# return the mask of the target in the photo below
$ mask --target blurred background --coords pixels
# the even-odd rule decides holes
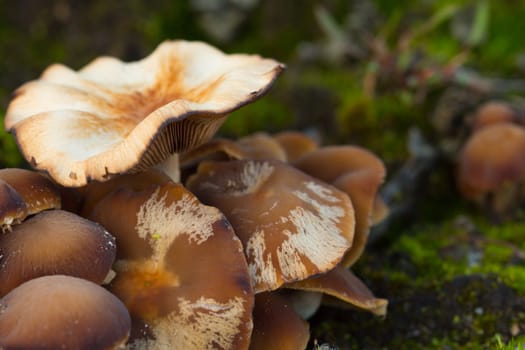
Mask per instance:
[[[465,198],[458,190],[456,177],[460,151],[472,132],[472,122],[483,103],[498,101],[511,108],[519,125],[525,118],[525,44],[525,0],[472,1],[433,0],[331,0],[319,1],[245,0],[131,1],[0,0],[0,118],[4,114],[11,95],[23,82],[36,79],[47,66],[58,61],[77,70],[98,56],[109,55],[128,61],[144,58],[164,39],[204,40],[227,52],[255,53],[284,62],[288,68],[264,98],[233,113],[219,133],[233,138],[259,131],[270,133],[285,129],[303,130],[324,144],[358,144],[371,150],[383,159],[390,173],[381,194],[390,207],[390,217],[371,232],[369,249],[354,270],[378,296],[390,299],[389,315],[383,320],[360,312],[324,307],[312,321],[312,346],[343,349],[417,348],[456,349],[511,348],[525,332],[525,229],[522,197],[508,203],[503,211]],[[11,136],[0,131],[0,166],[25,166]]]

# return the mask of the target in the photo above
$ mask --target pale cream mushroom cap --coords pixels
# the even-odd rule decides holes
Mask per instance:
[[[65,186],[79,187],[93,180],[105,180],[117,174],[142,170],[166,160],[170,155],[190,149],[211,138],[230,112],[260,97],[269,87],[285,66],[278,62],[255,55],[236,54],[228,55],[203,42],[165,41],[148,57],[139,61],[128,63],[109,57],[98,58],[77,72],[58,64],[50,66],[38,80],[27,83],[18,89],[8,108],[5,119],[5,127],[14,134],[23,154],[33,167],[47,172],[57,182]]]

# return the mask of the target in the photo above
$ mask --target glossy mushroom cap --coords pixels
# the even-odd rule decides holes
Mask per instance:
[[[197,173],[188,180],[188,188],[204,202],[220,209],[232,224],[236,234],[242,240],[250,271],[253,286],[256,292],[276,289],[284,283],[303,279],[309,276],[330,270],[338,263],[351,245],[354,232],[354,212],[348,196],[334,187],[326,184],[282,162],[266,160],[244,160],[225,162],[202,162]]]
[[[513,124],[503,123],[485,127],[474,133],[466,143],[461,151],[458,161],[458,171],[457,180],[460,191],[468,198],[475,199],[496,190],[506,183],[515,183],[521,181],[525,178],[525,128]]]
[[[10,168],[3,169],[0,169],[0,179],[6,182],[16,190],[26,203],[28,210],[28,215],[31,215],[47,209],[59,209],[61,206],[61,198],[59,189],[51,180],[36,172],[24,169]]]
[[[349,195],[355,210],[356,222],[355,237],[352,247],[346,255],[343,261],[343,266],[350,267],[361,255],[367,242],[369,229],[372,223],[372,217],[379,187],[383,182],[387,171],[382,161],[372,152],[357,146],[331,146],[313,150],[293,163],[297,168],[315,177],[332,184],[336,187]]]
[[[0,179],[0,220],[1,232],[10,231],[13,224],[19,223],[27,217],[28,213],[27,205],[21,196],[14,188],[4,181]]]
[[[273,135],[274,139],[281,145],[286,154],[286,158],[288,162],[293,163],[300,158],[311,151],[315,150],[319,147],[317,142],[303,133],[295,131],[285,131]]]
[[[287,159],[285,151],[277,141],[266,133],[257,133],[243,137],[236,142],[244,154],[243,159],[272,159],[282,161],[286,161]]]
[[[0,235],[0,286],[0,296],[4,295],[17,286],[30,279],[45,275],[60,274],[69,275],[83,278],[98,284],[102,283],[108,274],[115,258],[116,250],[115,240],[102,226],[71,213],[59,210],[51,210],[42,212],[18,225],[14,226],[11,233]]]
[[[131,323],[129,314],[122,302],[113,295],[103,288],[87,280],[63,275],[55,275],[36,278],[21,285],[0,299],[0,348],[5,350],[24,349],[57,350],[57,349],[98,350],[121,348],[126,341],[129,335]]]
[[[255,298],[254,317],[254,328],[250,345],[250,350],[265,350],[269,349],[292,350],[305,349],[310,336],[308,323],[299,317],[285,298],[276,293],[265,292],[257,294]]]
[[[241,243],[224,217],[218,209],[201,204],[195,197],[180,184],[169,183],[155,188],[135,191],[125,187],[110,194],[100,201],[94,209],[91,217],[105,226],[116,236],[118,247],[118,260],[114,267],[117,275],[109,287],[127,305],[134,320],[134,328],[146,323],[148,331],[144,338],[132,339],[132,348],[162,349],[205,349],[209,348],[244,349],[248,347],[252,326],[253,293],[251,288],[247,265],[242,250]]]
[[[98,58],[77,72],[58,64],[50,66],[39,79],[28,83],[19,88],[8,108],[5,119],[5,127],[14,134],[23,154],[33,167],[47,172],[57,182],[64,186],[79,187],[93,180],[106,180],[118,174],[146,169],[167,159],[170,155],[188,150],[210,139],[230,112],[260,97],[269,87],[285,66],[278,62],[255,55],[227,55],[202,42],[168,41],[163,43],[149,56],[140,61],[128,63],[109,57]]]

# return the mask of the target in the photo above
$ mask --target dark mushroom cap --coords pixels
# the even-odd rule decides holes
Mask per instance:
[[[91,350],[116,349],[122,347],[129,335],[131,323],[129,314],[122,302],[105,289],[89,281],[69,276],[55,275],[37,278],[24,283],[0,299],[0,348],[5,350],[26,349],[54,350],[61,349]]]
[[[164,161],[173,154],[188,150],[210,139],[230,112],[256,99],[264,94],[284,68],[281,63],[255,55],[227,55],[205,43],[180,41],[168,41],[161,44],[152,54],[140,61],[128,63],[109,57],[98,58],[77,72],[58,64],[50,66],[39,79],[28,83],[18,89],[8,108],[5,119],[5,127],[14,134],[23,154],[33,167],[47,172],[59,184],[72,187],[82,186],[93,180],[103,181],[118,174],[143,170]]]
[[[461,150],[458,162],[457,180],[460,191],[468,198],[475,199],[497,189],[505,183],[513,183],[521,181],[525,178],[525,129],[517,125],[506,123],[487,126],[474,133],[467,141]]]
[[[133,346],[151,349],[204,349],[208,348],[243,349],[248,347],[252,326],[253,293],[250,284],[248,269],[241,244],[226,219],[218,209],[201,204],[196,197],[179,184],[168,183],[152,189],[138,190],[123,188],[111,193],[99,202],[92,212],[91,218],[102,224],[116,236],[118,247],[118,260],[114,266],[117,275],[109,287],[128,307],[136,325],[147,324],[151,338],[133,339]]]
[[[284,283],[303,279],[315,274],[330,270],[338,263],[351,245],[354,232],[354,212],[348,196],[334,187],[326,184],[282,162],[270,160],[243,160],[224,162],[205,162],[200,165],[197,173],[188,180],[188,188],[204,202],[220,209],[226,216],[244,245],[253,285],[256,292],[275,289]]]
[[[109,272],[115,258],[116,250],[115,240],[102,226],[74,214],[59,210],[52,210],[42,212],[14,227],[11,233],[0,235],[0,296],[4,295],[17,286],[24,282],[36,277],[55,274],[69,275],[83,278],[101,284]]]
[[[286,299],[276,293],[265,292],[257,294],[255,298],[254,319],[254,328],[250,345],[250,350],[265,350],[269,349],[290,350],[305,349],[310,336],[308,323],[296,314],[291,306]]]
[[[0,225],[3,231],[7,231],[11,230],[11,225],[18,223],[25,219],[27,217],[28,213],[27,205],[21,196],[14,188],[4,181],[0,179]]]
[[[61,206],[61,197],[59,189],[53,182],[41,174],[29,170],[13,168],[7,168],[3,169],[0,169],[0,179],[6,182],[17,191],[26,203],[28,210],[28,215],[31,215],[47,209],[59,209]]]

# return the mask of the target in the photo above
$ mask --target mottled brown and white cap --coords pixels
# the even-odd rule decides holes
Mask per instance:
[[[211,138],[230,112],[260,97],[270,86],[284,67],[281,63],[255,55],[236,54],[228,55],[203,42],[165,41],[150,55],[142,60],[128,63],[109,57],[98,58],[77,72],[57,63],[46,69],[40,79],[27,83],[18,89],[8,108],[5,119],[5,128],[13,133],[24,156],[34,168],[45,171],[60,185],[74,187],[81,186],[92,180],[105,180],[117,174],[138,171],[160,163],[172,155],[192,148]]]
[[[356,222],[355,236],[352,247],[346,255],[342,264],[347,267],[353,264],[361,255],[364,250],[368,237],[369,229],[372,223],[372,216],[374,212],[374,204],[377,200],[378,190],[386,175],[386,170],[382,161],[373,153],[363,148],[356,146],[330,146],[313,150],[297,160],[294,164],[297,168],[315,177],[332,184],[349,195],[355,210]]]
[[[24,169],[14,168],[5,168],[0,170],[0,179],[6,182],[16,190],[23,199],[27,206],[29,216],[45,210],[52,209],[60,209],[61,205],[61,197],[59,188],[51,180],[36,172]]]
[[[26,281],[40,276],[58,274],[69,275],[86,279],[101,285],[110,272],[116,253],[115,239],[101,225],[83,218],[75,214],[60,210],[48,210],[40,213],[13,227],[11,232],[0,236],[0,290],[0,296],[7,294],[12,289]]]
[[[49,350],[66,349],[89,350],[98,349],[102,350],[121,349],[129,336],[131,324],[130,315],[121,301],[102,287],[92,282],[79,278],[60,275],[53,275],[36,278],[21,285],[0,299],[0,348],[5,350],[14,349],[34,349]]]
[[[310,176],[282,162],[271,160],[243,160],[224,162],[205,162],[200,165],[197,173],[188,180],[187,187],[205,203],[219,208],[226,216],[243,244],[249,267],[253,285],[256,292],[276,289],[284,283],[303,279],[332,269],[341,259],[352,243],[354,232],[354,213],[351,202],[345,193]]]
[[[117,276],[108,287],[127,305],[132,316],[135,328],[145,324],[146,332],[131,340],[131,349],[247,349],[252,328],[253,295],[246,261],[242,251],[242,246],[223,214],[216,208],[201,204],[196,197],[179,184],[170,183],[155,188],[135,191],[129,188],[123,188],[110,194],[100,201],[94,209],[91,218],[102,224],[116,236],[118,246],[117,261],[114,266]]]

